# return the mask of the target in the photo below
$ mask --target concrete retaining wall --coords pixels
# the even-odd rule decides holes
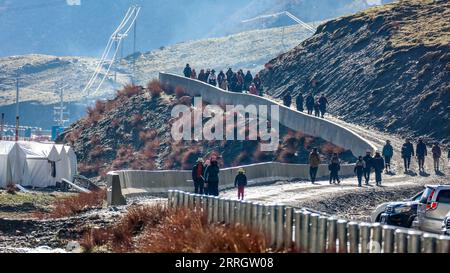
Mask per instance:
[[[108,185],[114,192],[111,196],[111,200],[108,200],[110,204],[115,205],[123,203],[122,196],[131,197],[151,193],[166,193],[168,189],[174,189],[188,191],[193,191],[193,184],[191,181],[191,171],[168,170],[154,171],[144,171],[123,170],[108,173]],[[219,176],[219,189],[226,189],[234,186],[234,179],[238,172],[239,168],[244,167],[250,185],[293,179],[305,180],[309,179],[309,166],[302,164],[289,164],[274,162],[268,162],[237,167],[221,169]],[[341,165],[340,176],[352,176],[354,167],[352,164]],[[327,165],[320,165],[318,172],[317,177],[327,177],[329,173]],[[113,185],[113,176],[120,181],[120,189],[117,188],[119,184]]]
[[[364,155],[368,149],[375,151],[376,147],[370,142],[352,131],[326,119],[318,118],[289,108],[279,104],[273,100],[255,95],[231,92],[223,90],[200,81],[173,74],[160,72],[159,79],[162,84],[168,86],[175,88],[179,86],[184,88],[187,93],[192,96],[201,96],[203,100],[211,104],[222,105],[241,105],[245,106],[252,105],[265,105],[269,107],[276,104],[280,107],[280,118],[279,123],[293,130],[303,132],[308,135],[319,137],[327,141],[344,148],[352,151],[355,156]]]
[[[269,107],[276,104],[280,106],[280,123],[289,128],[313,136],[317,136],[334,144],[350,150],[357,156],[365,154],[367,148],[373,151],[377,148],[371,143],[355,133],[333,122],[305,114],[283,106],[272,100],[254,95],[229,92],[199,81],[186,78],[178,75],[166,73],[160,73],[160,80],[162,84],[175,88],[179,86],[184,88],[187,93],[192,96],[202,96],[203,100],[211,104],[224,105],[265,105]],[[149,193],[166,193],[168,189],[173,189],[189,191],[193,188],[192,182],[188,182],[191,178],[191,171],[139,171],[126,170],[108,173],[108,180],[109,184],[108,203],[113,205],[124,204],[124,198]],[[245,166],[250,185],[296,178],[304,180],[309,179],[309,166],[305,165],[289,164],[271,162]],[[220,175],[220,189],[232,187],[239,168],[222,169]],[[353,165],[343,165],[341,171],[342,176],[353,176]],[[328,176],[328,166],[324,165],[319,167],[318,177]]]

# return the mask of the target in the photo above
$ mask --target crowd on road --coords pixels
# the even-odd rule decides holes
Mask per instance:
[[[379,151],[375,151],[375,156],[372,156],[372,151],[368,149],[365,156],[359,156],[354,168],[354,172],[357,177],[359,187],[362,187],[362,182],[364,181],[365,185],[369,185],[372,171],[375,173],[375,182],[377,186],[381,186],[382,181],[383,171],[387,174],[393,175],[391,167],[391,161],[395,150],[388,139],[381,152]],[[404,174],[411,174],[410,166],[412,157],[416,155],[420,174],[425,175],[426,171],[424,166],[426,157],[428,154],[428,150],[427,146],[422,138],[419,138],[415,150],[413,144],[411,143],[411,139],[407,138],[402,146],[400,151],[404,164]],[[337,154],[333,154],[333,155],[328,166],[330,172],[329,179],[330,184],[335,183],[340,184],[339,174],[340,168],[340,161]],[[321,161],[317,148],[314,148],[309,155],[310,177],[311,182],[315,184],[317,171]],[[434,142],[431,151],[433,160],[434,170],[437,175],[442,175],[440,167],[442,152],[438,142]],[[450,148],[448,151],[447,160],[450,161]]]
[[[382,186],[383,173],[391,175],[395,175],[391,167],[391,161],[394,155],[394,148],[388,139],[381,151],[375,151],[374,157],[371,150],[368,149],[365,156],[359,156],[354,166],[354,172],[357,178],[358,187],[362,187],[363,181],[366,186],[370,185],[372,171],[375,175],[375,186]],[[192,169],[192,179],[194,183],[194,189],[195,193],[215,196],[219,196],[219,176],[220,170],[216,155],[205,161],[200,157]],[[415,149],[409,137],[402,146],[400,151],[404,164],[405,174],[411,173],[410,166],[412,157],[416,156],[419,168],[420,174],[426,174],[425,167],[425,160],[428,153],[428,148],[423,139],[419,138],[418,142]],[[328,161],[329,179],[329,184],[340,184],[341,182],[339,175],[341,168],[341,162],[337,153],[333,153],[331,157]],[[310,181],[315,184],[319,167],[323,162],[317,148],[313,148],[309,155],[309,167]],[[238,189],[238,199],[244,199],[244,190],[247,185],[247,179],[244,168],[240,168],[234,182],[235,187]],[[431,152],[434,165],[434,170],[437,175],[442,175],[440,165],[442,154],[441,148],[437,142],[432,145]],[[447,155],[448,163],[450,160],[450,148]]]
[[[295,101],[296,103],[296,108],[298,112],[304,112],[306,106],[307,113],[314,116],[324,118],[327,108],[328,100],[323,93],[319,97],[314,97],[312,93],[309,93],[305,98],[301,92],[296,97]],[[287,91],[283,97],[283,103],[286,107],[290,108],[292,103],[292,96]]]
[[[217,75],[215,69],[201,69],[197,75],[197,71],[188,64],[187,64],[183,71],[185,77],[198,80],[219,88],[233,92],[243,93],[247,93],[255,95],[263,96],[263,88],[262,81],[257,73],[254,77],[250,71],[245,72],[240,68],[236,73],[230,67],[225,73],[222,69]]]

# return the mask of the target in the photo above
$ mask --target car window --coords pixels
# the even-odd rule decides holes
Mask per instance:
[[[437,199],[438,204],[439,203],[446,203],[450,204],[450,190],[440,190]]]
[[[412,199],[414,201],[420,201],[423,195],[423,191],[415,195]]]
[[[426,188],[419,202],[423,204],[426,204],[428,200],[429,195],[430,195],[433,190],[433,189],[430,188]]]

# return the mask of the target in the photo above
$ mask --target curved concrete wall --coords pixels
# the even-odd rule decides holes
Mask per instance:
[[[317,136],[351,151],[355,155],[364,155],[367,149],[374,151],[377,147],[352,131],[328,120],[308,115],[283,106],[272,100],[254,95],[229,92],[199,81],[168,73],[160,73],[159,77],[162,84],[174,87],[181,86],[190,96],[202,96],[203,100],[211,104],[224,105],[264,105],[269,106],[278,104],[280,108],[280,123],[289,128],[313,136]],[[128,197],[149,193],[165,193],[169,189],[174,189],[191,191],[193,187],[191,180],[191,171],[177,171],[173,170],[163,171],[139,171],[126,170],[108,173],[108,202],[113,205],[125,203],[124,195]],[[273,162],[244,166],[250,185],[295,178],[303,180],[309,179],[309,165],[286,164]],[[220,171],[220,189],[234,187],[234,179],[239,168],[227,168]],[[343,165],[340,174],[344,176],[353,176],[353,165]],[[320,165],[317,177],[329,176],[327,165]]]
[[[368,149],[375,151],[376,147],[370,142],[352,131],[337,124],[331,121],[306,114],[289,108],[280,104],[273,100],[255,95],[231,92],[223,90],[200,81],[169,73],[160,72],[159,79],[162,84],[174,87],[180,86],[184,88],[187,93],[192,96],[201,96],[203,100],[209,103],[219,105],[264,105],[268,106],[278,104],[280,108],[280,118],[279,123],[293,130],[303,132],[308,135],[320,137],[325,140],[344,148],[351,150],[355,156],[364,155]]]
[[[114,188],[112,179],[108,179],[108,186],[117,191],[121,190],[119,194],[115,193],[112,195],[114,196],[110,202],[112,205],[119,203],[119,200],[123,200],[121,196],[130,197],[150,193],[166,193],[168,189],[191,191],[193,190],[193,184],[191,175],[191,171],[168,170],[146,171],[123,170],[121,171],[109,172],[108,177],[116,176],[120,182],[120,189],[116,185]],[[237,167],[221,169],[219,176],[219,186],[220,190],[234,187],[234,179],[238,172],[239,168],[244,167],[250,185],[293,179],[305,180],[309,179],[309,166],[304,164],[288,164],[276,162],[267,162]],[[355,166],[351,164],[341,165],[340,176],[350,176],[354,175],[353,170]],[[318,172],[317,177],[327,177],[329,173],[327,165],[320,165]]]

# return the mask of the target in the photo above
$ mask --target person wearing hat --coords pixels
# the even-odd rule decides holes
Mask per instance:
[[[210,160],[210,164],[207,168],[206,166],[205,175],[205,179],[206,185],[208,192],[209,195],[215,196],[219,196],[219,188],[218,190],[219,184],[219,175],[220,169],[218,165],[217,157],[216,156],[212,156]]]
[[[404,166],[405,172],[406,174],[409,170],[411,161],[411,157],[414,156],[414,148],[408,137],[403,145],[402,144],[401,151],[401,155],[404,161]]]
[[[371,155],[372,152],[369,148],[366,152],[366,156],[363,157],[363,159],[365,163],[364,173],[365,183],[367,185],[369,185],[370,179],[371,170],[372,168],[373,158]]]
[[[317,172],[321,161],[319,153],[317,148],[313,148],[313,149],[309,156],[310,175],[311,182],[314,184],[316,179]]]
[[[376,151],[375,156],[372,160],[372,167],[374,168],[375,174],[376,185],[379,186],[381,186],[382,178],[382,173],[385,167],[385,163],[384,160],[379,151]]]
[[[194,166],[192,170],[192,179],[194,183],[195,193],[198,194],[204,194],[204,182],[205,182],[203,174],[204,174],[204,170],[205,168],[203,164],[203,160],[202,158],[198,158],[197,162]]]
[[[238,187],[238,199],[244,200],[244,189],[247,184],[247,178],[245,174],[245,170],[242,168],[240,168],[236,177],[235,178],[235,183],[234,181],[235,187]]]
[[[382,156],[383,156],[385,161],[385,165],[386,173],[388,173],[391,171],[391,167],[390,165],[391,159],[393,156],[393,148],[389,139],[388,141],[387,139],[386,143],[383,148],[382,152]]]

